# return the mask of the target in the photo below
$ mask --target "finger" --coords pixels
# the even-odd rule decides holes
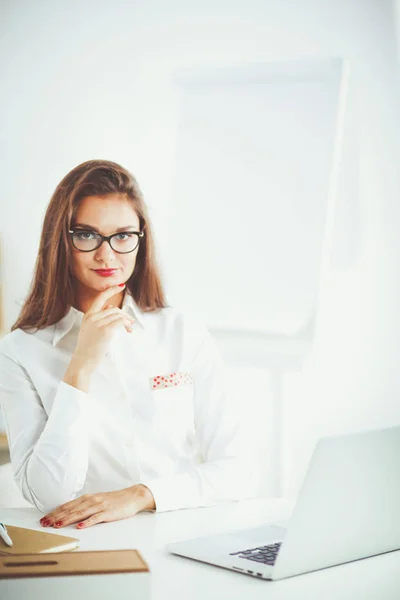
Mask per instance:
[[[57,508],[43,516],[39,521],[43,524],[44,521],[49,521],[52,523],[60,517],[60,515],[70,508],[79,505],[82,501],[82,497],[77,498],[79,499],[75,499],[57,507]]]
[[[76,509],[86,505],[90,504],[91,500],[91,495],[84,495],[61,505],[40,519],[40,521],[43,525],[46,520],[48,525],[52,525],[62,519]]]
[[[91,504],[87,504],[79,507],[68,513],[63,514],[53,523],[53,527],[59,528],[73,524],[84,520],[100,511],[102,507]]]
[[[100,512],[96,514],[91,516],[83,521],[79,522],[76,526],[76,528],[81,529],[86,528],[91,526],[105,521],[103,512]]]
[[[107,317],[110,315],[116,314],[125,316],[127,319],[133,322],[135,320],[119,308],[117,307],[110,307],[95,314],[91,316],[92,323],[93,322],[95,322]]]
[[[132,322],[126,316],[119,314],[113,314],[115,315],[110,315],[109,317],[99,320],[97,327],[101,329],[108,328],[111,324],[115,323],[114,324],[119,326],[122,324],[130,328],[132,327]]]
[[[132,327],[135,320],[119,309],[117,309],[119,313],[113,313],[121,316],[127,318],[124,322],[124,327],[127,332],[130,333],[134,330],[133,329]],[[106,326],[111,322],[109,318],[104,320],[104,318],[99,322],[98,326],[102,328]],[[100,315],[104,314],[104,311],[100,312],[102,313],[97,313]],[[96,319],[97,322],[101,319]],[[104,324],[103,321],[107,321]],[[94,320],[94,317],[91,318]]]
[[[78,511],[82,511],[83,510],[82,506],[78,508],[72,509],[68,511],[63,511],[53,515],[51,517],[47,517],[42,521],[41,519],[41,525],[52,527],[66,524],[66,520],[73,514]]]
[[[103,307],[106,301],[111,297],[115,295],[121,291],[125,289],[125,284],[122,286],[117,286],[119,285],[112,286],[101,292],[96,298],[87,312],[86,315],[96,313],[100,311]]]

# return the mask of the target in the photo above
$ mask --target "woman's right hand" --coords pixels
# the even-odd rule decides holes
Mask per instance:
[[[124,327],[128,332],[132,332],[132,327],[133,319],[117,307],[107,307],[103,308],[106,304],[108,299],[122,291],[125,287],[120,287],[116,285],[105,290],[99,294],[88,311],[84,314],[75,350],[73,354],[73,359],[80,367],[92,373],[105,356],[110,344],[112,338],[117,329]]]

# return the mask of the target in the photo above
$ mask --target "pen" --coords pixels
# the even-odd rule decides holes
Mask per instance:
[[[0,536],[4,541],[7,545],[11,547],[13,544],[12,540],[11,539],[8,534],[6,527],[3,523],[0,522]]]

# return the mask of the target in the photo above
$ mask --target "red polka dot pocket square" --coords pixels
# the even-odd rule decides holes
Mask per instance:
[[[174,372],[168,374],[160,375],[150,378],[150,383],[152,390],[156,390],[170,387],[174,387],[184,385],[191,384],[193,381],[191,374],[188,372]]]

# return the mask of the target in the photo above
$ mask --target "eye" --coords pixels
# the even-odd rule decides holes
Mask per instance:
[[[96,234],[92,232],[88,231],[76,231],[75,234],[78,240],[86,240],[93,239],[89,236],[96,236]]]
[[[132,238],[135,234],[127,232],[123,232],[125,233],[120,233],[115,237],[121,241],[125,241]],[[126,237],[121,237],[121,236],[125,236]]]

